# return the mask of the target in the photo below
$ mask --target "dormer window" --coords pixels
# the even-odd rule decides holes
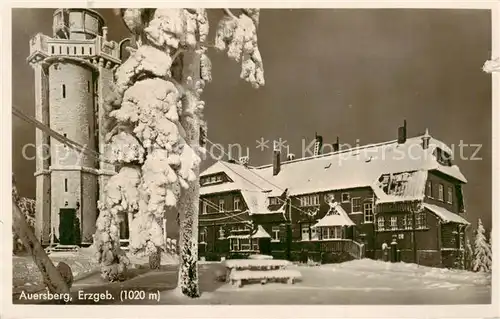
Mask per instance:
[[[206,176],[201,178],[201,185],[205,185],[212,184],[220,183],[225,181],[224,174],[218,174],[216,175]]]
[[[443,165],[444,166],[452,166],[451,159],[452,159],[452,155],[446,152],[440,148],[436,148],[434,154],[439,164]]]
[[[269,205],[276,205],[280,204],[280,199],[277,197],[270,197],[269,200]]]

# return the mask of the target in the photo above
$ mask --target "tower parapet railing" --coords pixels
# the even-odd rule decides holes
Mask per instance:
[[[103,37],[99,36],[93,39],[80,39],[76,40],[70,39],[59,39],[50,37],[39,33],[32,38],[30,42],[30,55],[29,59],[35,55],[40,54],[46,57],[55,56],[67,56],[83,58],[89,58],[99,56],[112,61],[116,63],[120,63],[120,52],[119,45],[114,41],[103,41]]]

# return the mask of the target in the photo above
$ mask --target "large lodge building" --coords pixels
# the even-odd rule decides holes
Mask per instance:
[[[314,156],[298,159],[288,156],[284,162],[279,149],[273,149],[273,164],[256,167],[248,166],[248,157],[237,161],[218,161],[201,174],[199,233],[199,255],[207,259],[236,258],[259,252],[294,261],[310,259],[323,262],[335,262],[358,258],[381,258],[384,241],[389,246],[395,240],[401,261],[441,267],[459,267],[464,258],[465,230],[469,223],[463,218],[464,208],[462,185],[467,182],[458,167],[451,162],[452,150],[442,142],[431,137],[428,132],[420,136],[406,138],[406,124],[398,129],[398,140],[341,150],[337,141],[331,153],[321,154],[322,138],[317,136]]]

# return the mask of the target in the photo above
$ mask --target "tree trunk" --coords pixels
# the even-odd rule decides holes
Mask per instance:
[[[15,200],[12,200],[13,210],[13,227],[16,234],[17,234],[32,256],[34,261],[42,275],[44,283],[51,293],[69,293],[69,288],[61,274],[53,264],[31,230]]]
[[[161,250],[158,246],[157,249],[156,253],[149,255],[149,266],[151,270],[159,270],[161,265]]]
[[[177,289],[180,289],[181,293],[192,298],[200,297],[197,262],[198,260],[198,221],[199,199],[199,167],[195,167],[194,172],[197,178],[194,182],[190,182],[189,187],[182,195],[179,202],[179,221],[180,225],[179,234],[179,254],[180,262]],[[199,55],[194,52],[184,52],[183,57],[182,84],[185,84],[188,77],[191,77],[194,84],[200,77],[200,60]],[[192,147],[195,151],[199,145],[199,137],[200,119],[196,116],[189,118],[181,118],[181,123],[186,132],[186,143]],[[192,87],[187,93],[187,99],[186,103],[197,103],[197,94]]]

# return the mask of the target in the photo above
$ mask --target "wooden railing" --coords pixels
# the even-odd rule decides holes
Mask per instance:
[[[364,258],[365,254],[365,248],[364,244],[359,243],[353,240],[348,240],[347,242],[346,240],[344,247],[345,251],[351,255],[353,257],[357,259],[361,259]]]

